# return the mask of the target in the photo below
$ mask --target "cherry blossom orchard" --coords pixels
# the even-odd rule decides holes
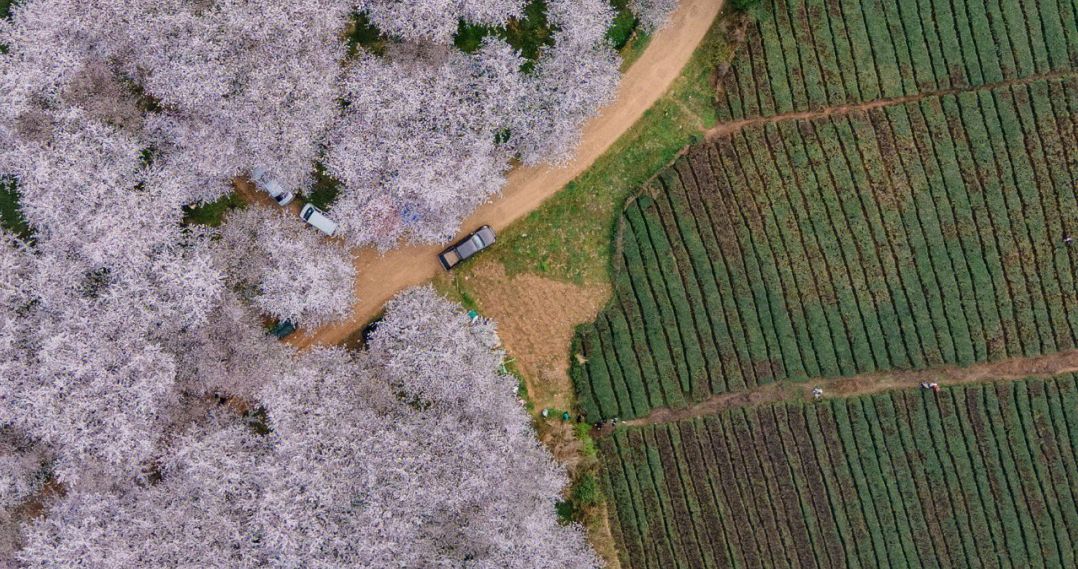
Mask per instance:
[[[346,317],[356,298],[352,246],[444,241],[468,214],[500,190],[512,163],[561,162],[573,151],[585,121],[612,98],[621,62],[606,36],[614,11],[606,0],[547,0],[540,4],[551,38],[536,54],[519,50],[503,31],[534,11],[524,0],[297,0],[16,0],[0,24],[0,183],[15,188],[26,232],[0,227],[0,567],[519,567],[599,567],[580,527],[559,522],[554,512],[567,481],[563,470],[540,443],[507,375],[493,324],[476,323],[430,288],[413,289],[393,300],[363,349],[321,348],[298,352],[267,332],[277,321],[313,327]],[[338,191],[326,213],[339,223],[341,240],[328,240],[284,210],[241,204],[209,224],[192,221],[191,210],[235,198],[233,181],[258,168],[293,193],[310,195],[319,176],[329,176]],[[350,32],[361,18],[384,38],[377,50],[355,40]],[[476,49],[460,49],[456,37],[465,24],[485,30]]]

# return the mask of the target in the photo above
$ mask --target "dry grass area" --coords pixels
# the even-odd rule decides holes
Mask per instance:
[[[607,284],[576,285],[531,274],[508,275],[499,260],[481,258],[463,274],[457,277],[457,285],[483,315],[497,322],[499,335],[525,380],[530,398],[538,410],[547,407],[563,410],[572,408],[572,385],[568,374],[569,362],[569,346],[576,326],[594,319],[611,294]]]

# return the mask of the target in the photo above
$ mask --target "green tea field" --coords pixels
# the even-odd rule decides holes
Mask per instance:
[[[1078,250],[1063,241],[1078,230],[1078,206],[1074,190],[1078,172],[1073,145],[1078,104],[1078,80],[1070,77],[922,99],[918,101],[813,119],[757,125],[693,148],[625,210],[615,271],[615,300],[592,325],[582,328],[578,347],[587,363],[575,369],[580,402],[590,416],[631,418],[660,406],[680,406],[722,392],[748,388],[779,379],[801,379],[1004,359],[1074,348],[1078,330],[1078,299],[1075,284]]]
[[[626,202],[612,252],[613,299],[594,321],[577,329],[571,369],[579,408],[591,420],[625,420],[598,441],[609,520],[624,568],[822,567],[826,568],[1078,567],[1078,325],[1078,4],[1064,0],[911,0],[762,0],[736,58],[717,75],[716,106],[719,124]],[[817,385],[827,394],[814,403],[808,393]]]
[[[994,84],[1074,69],[1078,62],[1078,5],[1068,0],[1003,1],[999,0],[913,0],[894,2],[879,0],[763,0],[764,11],[740,56],[725,77],[717,107],[721,121],[784,114]]]
[[[900,391],[866,397],[827,400],[818,404],[780,404],[732,411],[678,423],[621,429],[601,444],[613,506],[611,525],[622,548],[622,566],[635,568],[718,567],[902,567],[935,568],[972,567],[1074,567],[1078,561],[1078,389],[1074,375],[1047,380],[1032,380],[942,389],[938,395],[928,390]]]

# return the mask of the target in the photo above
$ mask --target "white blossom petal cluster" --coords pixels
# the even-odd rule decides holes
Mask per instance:
[[[521,17],[525,0],[359,0],[356,4],[357,10],[366,13],[377,27],[385,33],[407,40],[451,44],[461,21],[482,25],[493,26],[504,25],[510,18]]]
[[[527,416],[516,402],[513,379],[498,371],[502,358],[492,326],[472,322],[428,288],[410,292],[393,303],[365,353],[326,348],[299,355],[264,332],[261,315],[313,326],[345,316],[353,303],[354,264],[347,250],[275,210],[253,207],[231,213],[218,231],[184,223],[184,206],[214,201],[231,191],[231,180],[258,165],[293,192],[308,191],[318,161],[342,184],[332,211],[349,243],[390,247],[399,240],[440,241],[502,187],[510,161],[561,160],[576,142],[582,124],[614,92],[618,63],[604,36],[612,11],[602,0],[547,0],[555,38],[528,72],[521,55],[494,34],[469,55],[451,46],[459,22],[505,27],[523,15],[523,0],[297,0],[20,0],[0,30],[0,178],[14,182],[30,233],[17,237],[0,229],[0,567],[301,567],[404,566],[534,567],[537,561],[572,568],[598,565],[579,528],[557,524],[553,510],[566,476],[536,440]],[[344,31],[357,10],[391,37],[384,56],[350,53]],[[42,512],[35,520],[17,518],[30,505]]]
[[[637,17],[640,25],[643,30],[650,33],[654,32],[663,27],[677,6],[677,0],[633,0],[630,4],[632,11]]]
[[[28,525],[18,558],[29,567],[435,567],[530,568],[538,564],[589,569],[600,565],[578,526],[558,524],[553,509],[566,482],[565,473],[536,439],[527,415],[515,400],[512,378],[498,371],[502,357],[491,325],[471,323],[461,310],[425,287],[404,293],[392,303],[367,352],[351,353],[337,347],[312,350],[267,373],[267,384],[256,395],[266,414],[266,432],[250,428],[220,406],[212,407],[163,437],[147,481],[73,490],[51,505],[47,515]],[[424,355],[410,348],[414,342],[432,346]],[[445,384],[436,389],[424,386],[425,381]]]
[[[510,153],[495,141],[501,129],[507,124],[515,102],[524,96],[524,84],[516,70],[523,60],[504,42],[488,40],[480,51],[469,56],[454,50],[432,48],[440,54],[400,53],[390,60],[365,55],[350,68],[344,83],[349,106],[330,137],[326,163],[328,172],[342,182],[345,190],[332,209],[344,233],[352,243],[373,243],[387,249],[404,236],[418,241],[439,242],[455,232],[462,219],[502,187]]]
[[[225,268],[227,282],[238,289],[251,291],[251,300],[260,311],[281,320],[289,320],[298,325],[313,327],[347,316],[354,302],[355,268],[350,250],[339,244],[323,242],[317,234],[274,210],[250,207],[230,215],[221,230],[221,239],[217,242],[218,256]]]

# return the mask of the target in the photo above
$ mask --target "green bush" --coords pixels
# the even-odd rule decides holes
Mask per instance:
[[[611,4],[615,10],[615,16],[613,22],[607,32],[607,36],[613,46],[616,50],[620,50],[628,43],[637,27],[637,20],[633,13],[628,9],[629,0],[612,0]]]
[[[730,0],[730,5],[734,10],[741,11],[746,11],[751,8],[759,4],[761,0]]]
[[[598,482],[592,474],[588,473],[583,473],[577,480],[573,486],[571,492],[571,499],[576,509],[593,507],[599,504],[602,499],[602,494]]]
[[[13,180],[0,179],[0,228],[7,230],[24,240],[32,239],[32,231],[19,209],[19,194]]]
[[[211,227],[218,227],[223,223],[225,215],[232,210],[246,208],[246,203],[235,192],[231,192],[212,202],[196,205],[184,206],[183,223],[203,225]]]

